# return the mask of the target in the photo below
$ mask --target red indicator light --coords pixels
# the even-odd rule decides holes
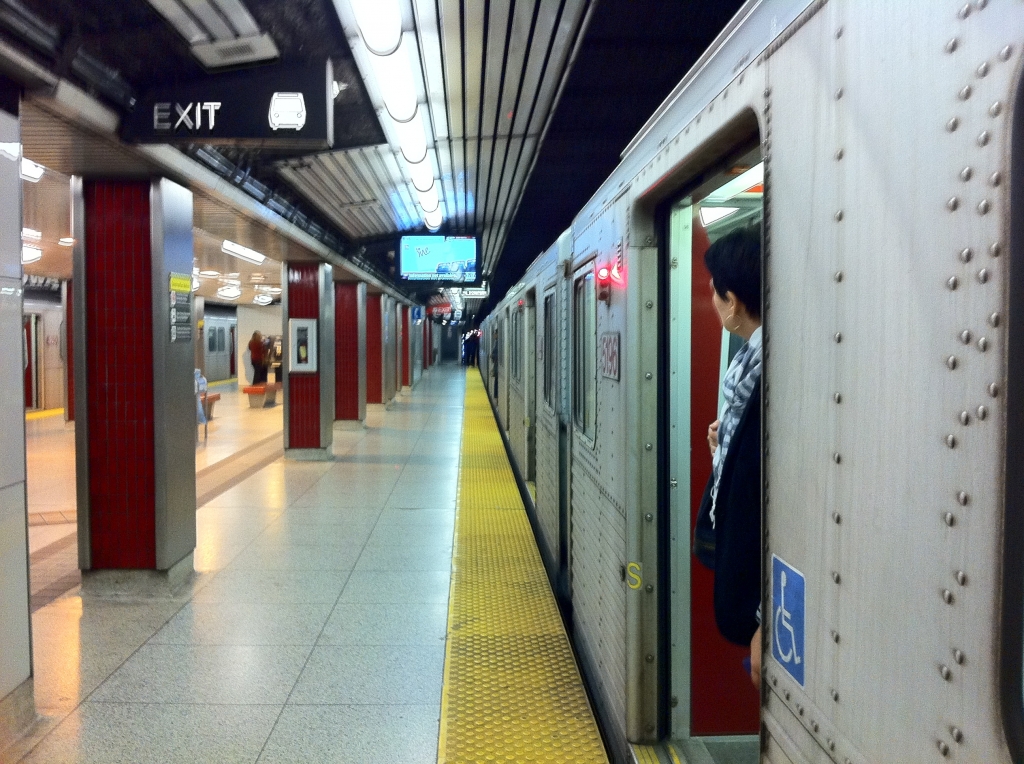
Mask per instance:
[[[524,305],[524,300],[522,299],[521,298],[518,302],[518,306],[521,307],[525,306]]]
[[[609,280],[610,273],[608,267],[601,267],[598,272],[598,278],[603,281]]]

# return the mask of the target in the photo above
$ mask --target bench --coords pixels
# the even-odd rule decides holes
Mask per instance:
[[[220,400],[221,396],[219,393],[200,393],[200,398],[206,419],[210,421],[213,417],[213,412],[215,403]]]
[[[242,392],[248,395],[250,408],[261,408],[275,405],[277,392],[282,388],[282,383],[268,383],[243,387]]]

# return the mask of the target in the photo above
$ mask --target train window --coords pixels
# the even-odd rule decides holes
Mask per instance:
[[[226,332],[224,327],[218,327],[217,332],[217,352],[224,352],[226,349]]]
[[[596,409],[596,299],[594,273],[589,267],[586,272],[579,275],[574,284],[573,322],[574,364],[573,380],[574,386],[573,414],[576,427],[587,437],[593,439],[595,431]]]
[[[543,342],[542,349],[543,371],[543,391],[544,401],[553,407],[554,385],[554,363],[556,342],[555,335],[554,293],[545,295],[543,305]]]
[[[216,352],[216,329],[213,327],[208,327],[208,344],[207,346],[208,352]]]
[[[521,334],[522,314],[520,310],[516,310],[511,313],[510,328],[510,357],[509,362],[511,375],[517,380],[521,380]]]

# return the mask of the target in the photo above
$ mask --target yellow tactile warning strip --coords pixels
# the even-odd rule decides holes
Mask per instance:
[[[660,760],[655,748],[650,746],[637,745],[633,745],[632,750],[635,761],[639,764],[660,764]]]
[[[438,757],[440,763],[501,761],[512,762],[608,762],[607,756],[509,463],[478,370],[470,369],[467,374],[444,681]]]

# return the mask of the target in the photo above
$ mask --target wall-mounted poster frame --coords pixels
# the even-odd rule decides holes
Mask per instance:
[[[318,369],[317,364],[317,319],[289,319],[289,373],[316,373]]]

